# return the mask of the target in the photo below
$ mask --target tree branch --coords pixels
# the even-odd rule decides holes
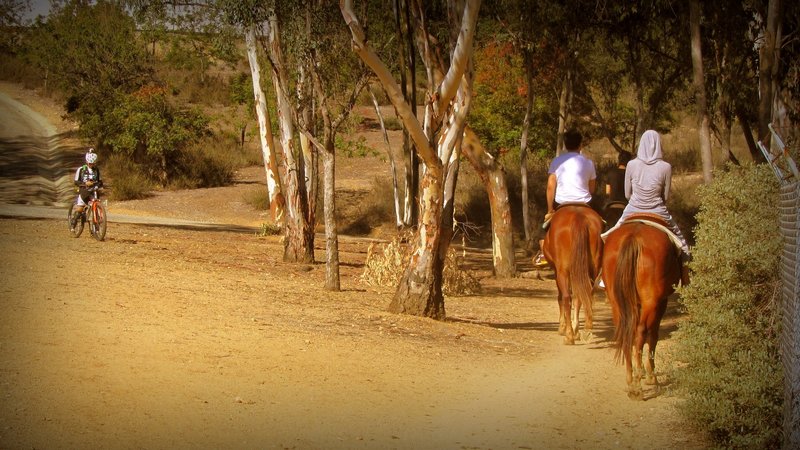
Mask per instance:
[[[365,40],[365,34],[352,8],[352,0],[340,0],[339,5],[345,22],[351,31],[353,48],[356,53],[372,70],[378,78],[415,144],[418,153],[427,166],[438,167],[440,163],[424,132],[420,123],[412,112],[412,107],[405,101],[400,87],[387,67]]]
[[[464,9],[461,22],[461,27],[458,40],[453,51],[450,67],[439,88],[438,95],[438,106],[437,111],[449,104],[457,91],[471,54],[472,50],[472,45],[475,32],[480,0],[467,0]]]

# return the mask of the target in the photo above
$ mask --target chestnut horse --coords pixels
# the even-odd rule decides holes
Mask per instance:
[[[580,309],[583,305],[586,310],[585,331],[590,334],[592,329],[592,297],[593,283],[599,273],[603,244],[600,234],[603,227],[603,222],[599,214],[588,206],[580,204],[565,204],[558,208],[553,215],[543,243],[543,252],[546,259],[554,269],[558,291],[559,319],[559,334],[565,335],[565,344],[574,344],[580,323]],[[572,316],[572,305],[573,295],[575,299],[575,321],[573,329]]]
[[[632,399],[643,399],[641,381],[643,373],[642,358],[644,343],[648,345],[645,383],[658,386],[654,368],[654,357],[659,335],[660,323],[667,306],[668,296],[673,293],[681,275],[680,251],[665,232],[645,222],[649,221],[667,225],[662,221],[651,216],[634,215],[628,217],[622,225],[606,237],[602,266],[602,275],[612,309],[613,321],[615,326],[616,360],[624,359],[627,373],[628,396]],[[635,360],[635,373],[632,369]]]

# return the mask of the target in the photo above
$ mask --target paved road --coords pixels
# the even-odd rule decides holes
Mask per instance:
[[[74,194],[72,182],[73,172],[80,163],[78,153],[64,145],[64,135],[57,134],[56,128],[38,113],[0,91],[0,202],[42,205],[61,205],[68,204]]]

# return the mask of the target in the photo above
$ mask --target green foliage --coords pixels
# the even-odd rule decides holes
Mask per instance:
[[[104,122],[92,121],[84,123],[83,130],[92,133],[106,132],[105,143],[115,151],[131,156],[136,162],[159,166],[162,171],[168,171],[167,164],[175,161],[178,155],[186,155],[181,150],[207,133],[208,119],[197,111],[177,108],[170,104],[163,89],[152,86],[146,86],[131,95],[120,96],[108,113],[103,116]],[[162,184],[168,180],[162,179]],[[97,126],[96,132],[92,129]]]
[[[380,153],[368,145],[367,145],[365,137],[361,135],[355,138],[347,137],[340,135],[335,136],[335,147],[338,152],[347,157],[357,157],[376,156]]]
[[[170,184],[174,188],[199,188],[225,186],[233,181],[236,169],[250,164],[250,153],[247,148],[241,148],[233,137],[208,136],[189,145],[180,151],[176,158]]]
[[[266,223],[262,223],[259,229],[256,233],[256,236],[261,237],[274,236],[281,235],[283,231],[279,225],[275,224]]]
[[[231,78],[229,86],[230,97],[232,102],[235,104],[247,105],[252,108],[254,104],[253,86],[250,75],[249,73],[241,72]]]
[[[678,150],[670,153],[668,157],[673,169],[674,174],[675,173],[699,172],[702,168],[700,157],[700,153],[698,149],[694,147],[689,147],[687,148]]]
[[[26,40],[26,55],[30,63],[42,71],[63,94],[64,98],[74,98],[76,107],[72,115],[81,122],[89,121],[95,116],[102,116],[113,104],[117,97],[134,91],[145,83],[151,72],[144,50],[138,39],[134,22],[118,3],[100,1],[93,5],[75,0],[67,3],[49,16],[47,22],[38,21],[32,28]]]
[[[534,79],[532,86],[528,86],[525,80],[525,72],[519,52],[509,43],[490,41],[475,49],[476,73],[474,87],[474,98],[469,115],[469,123],[481,139],[484,146],[495,154],[505,154],[518,155],[527,100],[528,89],[533,89],[532,114],[528,136],[528,148],[555,147],[555,129],[552,125],[557,122],[557,110],[558,106],[550,92],[553,88],[546,76],[540,72]]]
[[[717,173],[713,183],[699,190],[701,205],[697,218],[696,244],[691,265],[693,276],[691,285],[681,289],[681,301],[688,313],[688,320],[681,324],[676,354],[686,363],[676,371],[676,378],[688,397],[683,409],[687,418],[708,430],[720,446],[740,448],[779,448],[781,443],[782,399],[782,371],[777,338],[781,309],[777,306],[778,270],[781,241],[777,226],[777,183],[768,166],[747,165],[742,167],[731,166],[730,171]]]

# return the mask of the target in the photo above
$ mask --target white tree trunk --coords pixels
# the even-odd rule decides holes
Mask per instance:
[[[285,68],[280,41],[280,34],[277,18],[274,14],[269,18],[268,36],[271,56],[275,66],[273,70],[273,83],[277,98],[278,118],[281,134],[281,140],[283,153],[282,178],[286,194],[286,225],[284,235],[284,262],[314,262],[314,233],[313,226],[308,222],[307,209],[307,194],[304,173],[301,166],[302,158],[298,159],[295,152],[294,140],[295,128],[291,106],[283,88],[287,83],[280,81],[286,79]]]
[[[472,55],[472,44],[480,1],[476,0],[467,1],[460,16],[460,25],[457,42],[454,47],[449,70],[438,86],[429,86],[431,95],[426,110],[424,128],[413,113],[393,75],[371,47],[366,42],[364,33],[352,8],[352,0],[340,0],[340,8],[344,19],[352,34],[354,51],[377,76],[414,143],[425,168],[421,184],[419,228],[414,250],[389,309],[391,311],[443,319],[445,315],[442,288],[443,255],[448,251],[452,229],[445,231],[445,224],[452,222],[452,217],[444,217],[443,213],[451,208],[457,167],[452,164],[454,158],[458,158],[458,145],[463,134],[468,109],[471,86],[466,75]],[[432,72],[432,60],[424,57],[428,73]],[[445,173],[454,178],[445,179]]]
[[[391,165],[392,180],[393,194],[395,214],[396,226],[399,230],[403,225],[403,220],[400,205],[400,197],[396,164],[395,155],[393,154],[385,124],[377,99],[372,91],[370,90],[370,95],[381,127],[382,133],[387,150],[387,155]]]
[[[478,138],[472,130],[467,128],[465,132],[463,147],[463,152],[484,183],[489,199],[491,216],[492,232],[493,271],[495,276],[501,278],[513,277],[516,273],[516,268],[511,211],[505,172],[502,167],[490,153],[486,151]]]
[[[269,112],[266,105],[266,100],[260,79],[260,67],[257,55],[256,34],[256,29],[254,25],[247,29],[245,37],[254,93],[256,111],[258,120],[260,141],[265,168],[270,207],[273,219],[277,223],[282,223],[284,216],[284,209],[285,205],[281,187],[276,156],[276,148],[270,122]]]

